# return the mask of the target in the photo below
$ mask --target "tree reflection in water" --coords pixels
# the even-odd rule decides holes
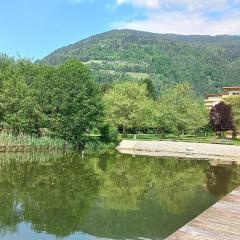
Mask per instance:
[[[64,156],[51,154],[27,155],[1,155],[0,180],[0,227],[2,236],[11,236],[14,240],[14,232],[21,230],[22,224],[30,224],[32,233],[37,235],[43,232],[49,234],[49,239],[76,236],[80,238],[81,234],[86,233],[97,238],[126,239],[134,239],[141,237],[152,239],[160,239],[166,237],[214,203],[224,194],[228,193],[240,184],[239,168],[235,166],[211,166],[208,161],[165,159],[138,156],[134,158],[127,155],[122,155],[114,153],[82,159],[78,154]],[[21,232],[23,239],[30,239]]]

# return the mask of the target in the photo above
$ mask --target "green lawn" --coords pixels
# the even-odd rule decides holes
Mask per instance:
[[[230,139],[224,138],[220,139],[215,136],[216,135],[202,136],[195,137],[192,135],[181,135],[179,139],[176,135],[170,134],[168,134],[164,137],[159,136],[161,135],[153,134],[137,134],[136,137],[137,140],[149,140],[176,141],[192,142],[201,143],[213,143],[220,144],[239,145],[240,147],[240,139]],[[134,140],[135,140],[133,134],[128,134],[128,136],[123,139]]]
[[[86,62],[83,62],[83,64],[87,64],[86,65],[94,63],[97,64],[102,64],[103,60],[90,60]]]

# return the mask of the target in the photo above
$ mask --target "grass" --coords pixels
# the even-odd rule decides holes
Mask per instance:
[[[176,141],[192,142],[199,143],[207,143],[211,144],[213,143],[220,144],[239,145],[240,147],[240,139],[230,139],[224,138],[220,139],[213,135],[203,136],[194,137],[193,135],[181,135],[179,139],[176,135],[170,134],[168,134],[164,137],[159,136],[161,135],[153,134],[139,134],[135,136],[137,140],[157,140]],[[129,134],[128,136],[123,139],[134,140],[135,140],[133,134]]]
[[[133,72],[127,72],[127,74],[131,77],[139,80],[147,78],[149,78],[149,74],[145,73]]]
[[[57,147],[61,148],[65,146],[65,141],[60,139],[53,138],[47,137],[39,137],[39,138],[31,136],[25,135],[16,135],[4,133],[0,133],[0,146],[15,146],[19,145],[24,146],[30,146],[34,147],[41,146],[46,146]]]
[[[94,63],[97,64],[102,64],[103,61],[101,60],[90,60],[86,62],[83,62],[83,64],[87,64],[85,65]]]

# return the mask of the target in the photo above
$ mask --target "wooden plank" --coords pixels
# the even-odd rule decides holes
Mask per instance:
[[[171,236],[166,239],[169,240],[240,240],[240,187],[239,187],[207,210],[189,223],[180,229]]]

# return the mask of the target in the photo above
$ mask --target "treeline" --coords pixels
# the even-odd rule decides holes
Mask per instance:
[[[108,122],[116,126],[126,135],[128,133],[148,132],[160,134],[164,137],[166,133],[171,133],[180,137],[180,134],[193,134],[196,138],[199,133],[205,134],[215,132],[220,138],[223,137],[225,132],[230,131],[233,139],[238,136],[240,129],[240,96],[230,96],[226,98],[225,102],[221,102],[213,107],[210,112],[206,108],[203,101],[199,100],[191,85],[187,82],[178,84],[166,89],[159,97],[150,78],[140,82],[133,82],[115,83],[106,93],[103,98],[106,111],[105,115]]]
[[[102,108],[101,95],[98,86],[88,68],[78,61],[72,60],[58,67],[52,67],[44,65],[32,64],[30,61],[22,59],[18,60],[2,55],[0,58],[0,125],[2,131],[6,131],[15,134],[28,134],[38,136],[44,134],[63,139],[69,143],[73,143],[78,147],[84,146],[84,135],[99,123],[102,116]]]
[[[209,113],[205,108],[202,100],[198,98],[192,86],[187,82],[176,84],[159,94],[150,78],[140,81],[129,81],[125,79],[119,80],[111,84],[98,84],[89,68],[77,60],[70,60],[63,64],[55,67],[33,63],[24,59],[15,59],[2,55],[0,59],[0,131],[17,135],[48,136],[61,139],[82,149],[91,134],[101,135],[100,139],[106,143],[117,141],[118,133],[128,134],[141,132],[146,133],[157,133],[163,136],[167,133],[172,133],[178,135],[192,132],[196,137],[199,132],[204,132],[214,130],[218,131],[235,130],[239,123],[239,101],[230,98],[233,109],[219,110],[224,114],[220,115],[217,109],[214,115],[224,118],[215,120],[216,124],[209,121]],[[227,115],[233,118],[226,121],[224,111],[232,111]],[[214,126],[220,122],[222,126]]]
[[[137,133],[139,131],[144,131],[146,132],[150,130],[163,135],[166,133],[173,133],[178,134],[192,132],[197,135],[197,133],[207,127],[208,123],[208,114],[202,102],[198,100],[191,87],[188,83],[182,83],[170,88],[164,92],[158,97],[151,80],[147,79],[141,83],[127,82],[113,84],[112,88],[104,95],[104,103],[106,111],[106,118],[108,122],[117,126],[126,134],[129,132]]]

